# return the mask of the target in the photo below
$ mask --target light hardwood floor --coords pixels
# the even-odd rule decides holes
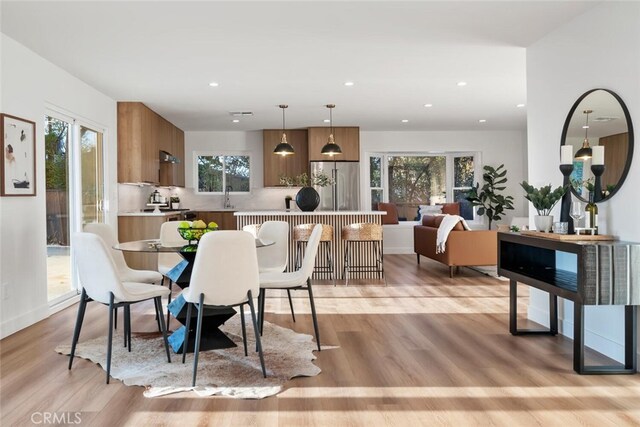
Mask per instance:
[[[317,377],[290,380],[281,394],[261,400],[239,400],[217,397],[199,399],[188,393],[152,399],[143,398],[141,387],[128,387],[115,380],[106,386],[102,368],[79,358],[71,372],[67,370],[68,358],[52,351],[58,343],[70,342],[77,308],[72,306],[29,328],[0,341],[0,425],[31,425],[30,417],[37,412],[81,412],[82,425],[158,425],[309,426],[508,425],[588,425],[601,426],[640,425],[640,376],[579,376],[572,371],[572,341],[562,337],[512,337],[508,332],[508,283],[465,269],[451,280],[445,267],[425,259],[418,267],[412,254],[385,256],[388,287],[377,283],[333,287],[329,282],[317,282],[315,289],[323,345],[339,345],[338,349],[320,351],[316,362],[323,372]],[[276,294],[267,301],[268,320],[304,333],[313,333],[305,292],[293,294],[299,321],[292,323],[286,300]],[[106,334],[106,308],[90,303],[80,340]],[[132,313],[133,331],[156,331],[151,302]],[[526,313],[526,287],[522,287],[519,311]]]

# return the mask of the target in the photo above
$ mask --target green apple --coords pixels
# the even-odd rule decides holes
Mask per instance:
[[[213,221],[208,224],[208,228],[212,229],[216,229],[218,228],[218,224],[215,222]]]
[[[183,229],[189,228],[191,227],[189,223],[185,221],[183,221],[178,224],[178,228]]]

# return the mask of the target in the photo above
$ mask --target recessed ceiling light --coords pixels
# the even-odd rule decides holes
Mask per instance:
[[[484,119],[479,119],[478,122],[480,123],[484,123],[488,120]]]
[[[457,83],[457,86],[462,87],[462,86],[466,86],[467,84],[467,82],[463,81],[461,81]]]
[[[239,119],[235,119],[231,121],[234,123],[238,123],[241,121]]]
[[[524,104],[520,103],[522,104],[517,104],[516,106],[517,108],[521,108],[525,107],[525,104]]]
[[[410,121],[408,119],[404,119],[403,118],[402,123],[407,123]]]
[[[354,82],[350,81],[348,81],[343,84],[346,86],[354,86]]]
[[[216,87],[220,85],[216,82],[211,82],[210,81],[209,86],[214,87]]]
[[[429,108],[430,108],[434,105],[433,104],[429,104],[428,102],[428,104],[424,104],[424,107]]]
[[[330,123],[330,120],[328,119],[324,119],[323,122],[326,123]]]

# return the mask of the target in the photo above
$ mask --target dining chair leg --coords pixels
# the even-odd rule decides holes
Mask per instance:
[[[170,321],[170,317],[169,304],[171,303],[172,297],[172,287],[173,283],[171,279],[169,279],[169,284],[168,286],[170,291],[168,297],[167,315],[166,328],[168,331],[169,329]]]
[[[319,330],[316,311],[313,294],[312,289],[311,281],[310,277],[307,281],[307,289],[309,293],[310,303],[314,328],[317,344],[318,351],[321,351],[320,341],[319,334]]]
[[[106,374],[106,383],[109,384],[111,364],[112,348],[112,342],[114,326],[114,312],[116,312],[114,305],[114,294],[110,291],[109,310],[109,321],[107,349],[107,358],[106,365],[107,363]]]
[[[259,331],[261,336],[263,333],[263,329],[265,313],[266,290],[267,289],[261,289],[260,294],[261,292],[262,298],[260,304],[259,312],[261,313],[260,316],[260,323],[259,327],[260,327]]]
[[[241,304],[240,307],[240,314],[241,320],[242,334],[243,340],[244,352],[245,356],[248,356],[247,347],[246,326],[245,326],[244,305],[245,304]]]
[[[118,311],[117,307],[114,309],[115,313],[114,320],[114,324],[113,328],[117,330],[118,318]]]
[[[250,290],[248,292],[248,304],[249,304],[254,328],[254,332],[256,337],[256,343],[258,350],[264,379],[267,378],[265,365],[264,360],[263,351],[261,343],[260,333],[258,331],[258,327],[256,319],[256,315],[253,303],[252,294]]]
[[[293,322],[296,322],[294,310],[292,300],[291,294],[289,289],[287,289],[287,294],[291,311]]]
[[[204,294],[200,294],[199,303],[197,308],[198,310],[198,316],[196,334],[195,341],[194,356],[194,360],[192,380],[192,387],[195,387],[196,383],[197,370],[200,344],[202,329],[202,320],[204,308]]]
[[[159,314],[159,308],[157,299],[154,298],[155,314],[155,319],[158,327],[158,331],[161,332],[162,330],[160,323]]]
[[[76,348],[77,342],[79,338],[80,333],[84,317],[87,303],[87,299],[86,290],[82,289],[78,310],[77,318],[73,336],[72,341],[70,356],[69,362],[68,369],[71,370]]]
[[[159,317],[161,325],[164,344],[167,357],[168,363],[171,363],[171,360],[169,348],[168,341],[166,325],[164,323],[164,315],[162,309],[162,304],[161,297],[157,297],[155,298],[157,301],[157,305],[159,309]],[[130,339],[129,337],[129,341],[130,343]]]
[[[186,355],[188,347],[188,342],[190,326],[191,318],[192,304],[187,302],[187,308],[185,328],[185,334],[182,349],[182,363],[184,364],[186,359]]]
[[[124,347],[128,347],[128,351],[131,352],[131,330],[130,309],[130,305],[126,304],[123,309],[124,311],[124,343],[125,343]]]

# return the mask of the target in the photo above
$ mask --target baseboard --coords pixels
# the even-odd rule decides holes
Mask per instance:
[[[585,328],[585,345],[594,350],[621,363],[624,363],[624,343],[620,343],[589,330]],[[549,314],[548,310],[543,310],[539,308],[529,305],[528,310],[528,319],[547,327],[549,326]],[[558,321],[558,330],[560,334],[568,338],[573,339],[573,332],[574,324],[572,320],[565,319],[559,316]],[[640,358],[640,350],[638,354]]]
[[[0,340],[38,322],[48,317],[50,313],[49,314],[49,305],[44,305],[13,318],[6,320],[0,324]]]

